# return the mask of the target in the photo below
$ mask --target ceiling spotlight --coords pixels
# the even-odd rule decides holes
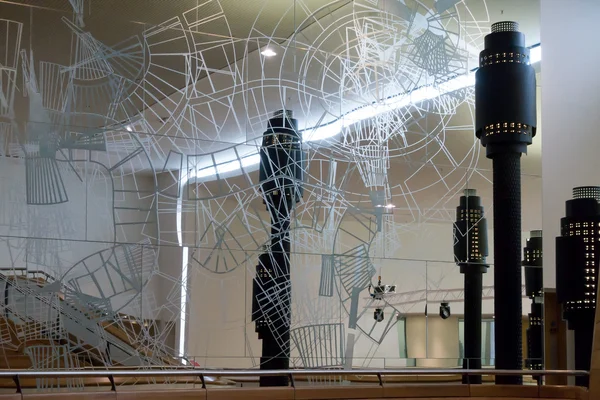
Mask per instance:
[[[126,131],[131,132],[134,130],[132,128],[131,125],[126,125],[125,127]]]
[[[382,308],[376,308],[374,311],[374,317],[375,321],[379,322],[383,321],[384,317],[384,313]]]
[[[388,204],[384,207],[390,209],[395,208],[395,205],[391,204]]]
[[[261,52],[262,55],[266,57],[272,57],[277,55],[277,53],[271,49],[269,48],[267,48],[262,51]]]

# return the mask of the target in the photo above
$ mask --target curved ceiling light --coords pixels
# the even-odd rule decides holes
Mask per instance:
[[[326,124],[302,130],[303,136],[303,141],[308,142],[319,141],[333,137],[341,133],[342,129],[384,113],[389,112],[413,105],[465,88],[475,86],[475,68],[466,74],[455,77],[435,86],[425,86],[415,89],[407,96],[403,95],[390,97],[381,103],[373,104],[358,108],[343,115],[338,119]],[[190,178],[209,178],[217,175],[232,172],[243,168],[250,168],[259,164],[261,158],[257,152],[241,158],[198,169],[195,173],[190,172]],[[530,47],[530,63],[534,64],[541,61],[541,48],[540,43]],[[260,53],[267,57],[277,55],[273,50],[267,48]]]

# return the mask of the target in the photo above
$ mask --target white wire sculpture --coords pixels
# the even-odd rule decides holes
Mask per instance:
[[[196,293],[212,290],[219,302],[228,296],[212,288],[234,278],[249,279],[261,250],[270,240],[269,224],[256,174],[261,135],[273,110],[293,108],[300,123],[307,155],[303,197],[292,213],[292,320],[281,321],[294,331],[292,349],[305,367],[336,366],[352,363],[352,346],[361,337],[380,344],[404,309],[399,299],[414,302],[421,294],[398,293],[382,300],[365,296],[385,258],[401,246],[403,235],[430,221],[452,221],[452,201],[476,171],[480,151],[473,134],[473,90],[459,78],[468,76],[489,20],[483,0],[437,0],[430,10],[429,2],[390,0],[323,1],[301,0],[255,0],[242,7],[238,1],[210,0],[182,12],[164,4],[164,21],[128,29],[123,37],[112,31],[109,19],[100,30],[86,1],[70,0],[72,16],[51,12],[39,28],[71,43],[69,51],[54,57],[24,40],[24,30],[35,36],[38,28],[27,20],[0,20],[6,50],[0,57],[0,180],[6,189],[0,195],[0,245],[2,281],[7,292],[0,321],[16,334],[2,333],[0,345],[13,350],[34,337],[44,342],[28,349],[32,366],[54,368],[87,365],[175,365],[195,354],[177,351],[170,334],[185,338],[186,323],[204,314],[187,306]],[[303,342],[313,330],[320,341],[340,340],[315,345],[335,350],[323,364]],[[243,316],[228,322],[250,339],[246,309]],[[383,325],[372,319],[372,307],[383,308],[389,316]],[[161,259],[161,252],[180,253],[183,247],[190,260]],[[236,8],[253,14],[232,23]],[[267,47],[276,54],[271,61],[260,52]],[[394,209],[404,212],[402,222],[394,218]],[[3,5],[9,11],[25,6]]]

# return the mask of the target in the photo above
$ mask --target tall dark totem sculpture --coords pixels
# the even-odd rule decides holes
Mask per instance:
[[[600,187],[589,186],[573,188],[573,199],[566,202],[566,216],[561,219],[561,236],[556,238],[556,273],[557,295],[558,302],[562,305],[563,317],[567,322],[568,330],[574,330],[575,342],[575,369],[582,370],[590,370],[597,291],[597,285],[600,261],[600,252],[596,251],[595,247],[600,245]],[[576,384],[582,386],[589,386],[589,377],[576,377]]]
[[[492,25],[492,32],[485,37],[485,48],[480,54],[480,64],[476,74],[476,135],[486,149],[486,154],[493,162],[494,257],[494,291],[496,368],[522,370],[522,356],[521,247],[521,178],[520,164],[521,154],[526,152],[536,132],[536,83],[535,72],[530,63],[529,49],[525,47],[525,35],[518,31],[518,24],[514,22],[499,22]],[[514,375],[496,377],[496,383],[522,384],[522,377]]]
[[[530,237],[527,241],[524,250],[524,258],[523,262],[525,277],[526,295],[532,300],[531,311],[528,315],[529,321],[529,326],[527,330],[527,357],[525,361],[526,368],[533,370],[543,370],[543,262],[542,244],[543,240],[541,230],[535,230],[530,232]]]
[[[260,368],[264,370],[289,369],[290,344],[291,296],[290,261],[290,224],[294,207],[303,195],[302,183],[306,156],[301,148],[301,136],[298,130],[298,121],[292,117],[292,112],[288,110],[279,110],[268,122],[267,129],[263,136],[261,149],[260,180],[264,201],[271,218],[271,240],[266,252],[260,255],[253,286],[252,320],[255,321],[255,329],[262,342],[262,354]],[[288,386],[287,376],[262,376],[260,380],[260,386]]]
[[[463,369],[481,369],[482,327],[482,287],[483,275],[487,270],[486,258],[488,254],[487,229],[487,224],[480,198],[474,189],[466,189],[460,199],[460,203],[457,209],[456,221],[454,225],[454,251],[455,261],[459,266],[465,282],[464,291],[464,344],[465,342],[463,365]],[[482,383],[482,376],[469,376],[465,375],[462,383]]]

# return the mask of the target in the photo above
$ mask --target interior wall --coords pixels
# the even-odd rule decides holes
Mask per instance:
[[[600,160],[597,150],[600,146],[600,137],[597,133],[600,122],[600,115],[596,110],[600,100],[600,81],[596,67],[600,61],[600,53],[591,49],[596,49],[596,42],[591,31],[600,17],[600,2],[585,0],[572,0],[567,3],[559,0],[545,0],[541,2],[541,35],[544,63],[542,78],[542,121],[544,129],[542,141],[543,200],[542,204],[544,239],[543,245],[544,261],[544,288],[556,288],[555,239],[560,233],[560,219],[565,216],[565,201],[572,198],[572,188],[577,186],[600,185],[597,172],[600,168]]]
[[[407,317],[407,322],[406,326],[408,358],[416,358],[416,367],[436,367],[441,368],[447,367],[449,368],[458,366],[459,350],[459,317],[453,316],[445,320],[437,315],[419,316],[413,316]]]

